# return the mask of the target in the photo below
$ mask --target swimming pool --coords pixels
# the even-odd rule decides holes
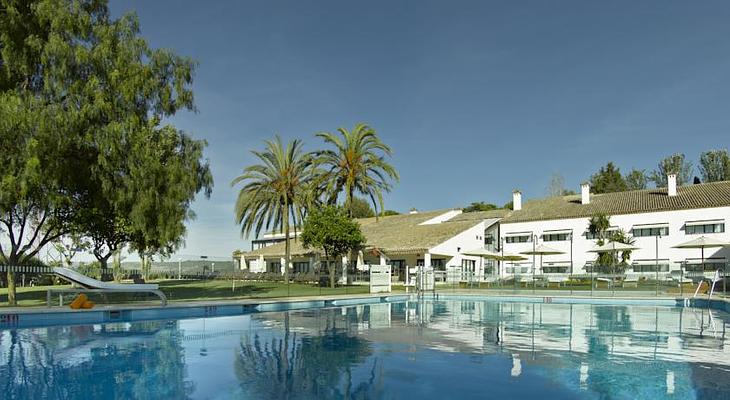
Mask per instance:
[[[657,305],[555,304],[453,298],[444,300],[400,301],[320,307],[292,307],[297,309],[277,312],[277,305],[228,316],[162,319],[5,329],[0,331],[0,397],[23,399],[58,398],[68,399],[117,398],[223,399],[234,398],[354,399],[507,398],[567,399],[574,398],[687,398],[730,398],[730,359],[725,331],[728,314],[714,310]]]

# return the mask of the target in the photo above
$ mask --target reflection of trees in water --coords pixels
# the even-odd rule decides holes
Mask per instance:
[[[626,333],[631,332],[632,328],[628,307],[610,306],[593,306],[595,321],[595,329],[589,332],[588,340],[589,352],[598,358],[605,359],[609,356],[613,346],[613,341],[616,333]]]
[[[0,338],[10,343],[0,343],[0,358],[8,361],[0,364],[0,382],[4,385],[1,397],[23,399],[60,398],[124,399],[133,398],[188,398],[193,389],[190,383],[185,382],[185,365],[180,333],[175,325],[166,326],[166,321],[132,323],[120,330],[115,328],[123,325],[102,325],[102,330],[95,332],[91,326],[53,327],[29,330],[15,330],[0,334]]]
[[[617,365],[610,359],[613,352],[614,340],[618,336],[620,340],[633,330],[628,307],[614,306],[593,306],[595,322],[595,328],[588,332],[588,349],[591,367],[587,384],[589,389],[607,399],[618,398],[626,398],[626,386],[641,385],[650,376],[641,374],[631,375],[619,375],[622,371],[623,366]],[[620,382],[615,381],[617,376],[623,376]],[[637,389],[641,386],[633,386]],[[642,372],[647,373],[648,369]]]
[[[363,363],[372,352],[368,342],[342,328],[337,327],[338,318],[343,318],[335,313],[340,310],[322,310],[319,316],[312,319],[325,318],[325,327],[315,336],[304,336],[290,331],[289,313],[284,314],[284,325],[283,338],[280,332],[271,332],[271,337],[266,339],[258,334],[242,338],[239,350],[236,355],[234,369],[244,391],[258,398],[366,398],[377,397],[377,393],[382,392],[382,366],[374,362],[368,379],[353,387],[352,380],[352,368],[358,364]]]

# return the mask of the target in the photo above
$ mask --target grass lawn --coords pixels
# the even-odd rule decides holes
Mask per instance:
[[[248,282],[236,281],[234,290],[232,281],[226,280],[189,281],[185,280],[169,280],[157,282],[170,301],[218,300],[229,299],[263,298],[297,296],[310,296],[344,294],[361,294],[369,292],[369,287],[357,285],[332,288],[321,288],[312,284],[290,284],[288,288],[283,282]],[[23,306],[40,306],[46,304],[46,291],[49,286],[39,286],[37,287],[17,287],[17,293],[18,305]],[[137,294],[117,294],[107,297],[106,301],[98,294],[89,294],[90,298],[99,304],[112,303],[122,303],[134,300],[144,300],[154,301],[158,298],[154,295],[148,296]],[[7,307],[7,288],[0,288],[0,307]],[[54,305],[58,304],[58,297],[54,296]],[[67,296],[66,302],[71,301],[71,296]],[[65,286],[55,286],[60,288]]]

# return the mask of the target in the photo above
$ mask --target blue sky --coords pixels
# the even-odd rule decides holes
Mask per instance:
[[[142,33],[154,47],[170,48],[199,62],[194,85],[198,113],[181,113],[172,120],[176,126],[208,141],[207,155],[216,181],[212,199],[198,199],[193,206],[199,218],[190,223],[184,255],[228,256],[235,248],[250,248],[232,219],[236,191],[229,182],[253,161],[249,150],[262,148],[262,141],[278,133],[285,139],[303,138],[310,150],[321,146],[313,133],[367,121],[394,150],[393,163],[401,174],[401,181],[386,198],[386,208],[398,210],[458,207],[477,200],[503,204],[511,199],[511,191],[519,187],[527,198],[542,197],[553,173],[563,174],[568,188],[577,189],[580,182],[608,161],[615,161],[624,172],[633,167],[653,169],[661,157],[682,151],[694,162],[708,148],[727,147],[730,124],[730,1],[643,1],[364,1],[152,1],[112,1],[114,15],[133,10],[139,15]]]

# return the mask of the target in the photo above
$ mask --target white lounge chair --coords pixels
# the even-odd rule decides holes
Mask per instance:
[[[622,287],[626,287],[631,286],[638,288],[638,286],[640,279],[640,274],[632,273],[627,273],[624,277],[622,281]]]
[[[682,271],[678,270],[672,270],[669,275],[667,279],[672,281],[679,286],[683,284],[692,283],[694,283],[693,279],[689,277],[683,275]]]
[[[520,284],[524,284],[525,286],[526,287],[533,283],[535,281],[531,275],[518,275],[518,281]]]
[[[167,301],[166,297],[157,284],[123,284],[104,282],[91,278],[76,271],[66,268],[55,267],[52,271],[63,279],[79,287],[67,289],[55,288],[48,289],[47,294],[47,305],[51,307],[51,298],[53,293],[57,293],[61,294],[61,306],[63,301],[63,293],[79,293],[83,292],[102,293],[133,293],[137,292],[150,293],[157,295],[162,302],[162,306],[166,305]]]
[[[546,280],[547,278],[547,285],[549,288],[550,284],[557,284],[558,288],[559,287],[563,285],[569,280],[568,276],[564,275],[554,275],[548,274]]]
[[[498,277],[493,275],[489,275],[484,277],[483,280],[487,285],[487,287],[489,287],[496,283],[499,279]]]

